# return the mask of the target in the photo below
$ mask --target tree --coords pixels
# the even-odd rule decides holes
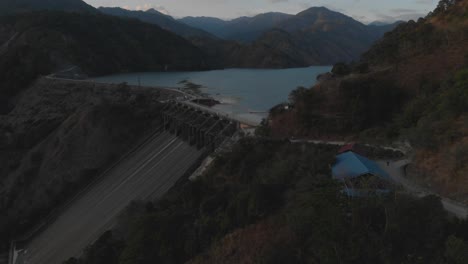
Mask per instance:
[[[446,248],[445,250],[445,254],[446,260],[448,264],[463,264],[468,263],[468,244],[462,240],[454,236],[450,236],[447,240],[445,244]]]
[[[347,75],[351,73],[351,67],[348,65],[344,63],[339,63],[335,64],[331,72],[336,75],[343,76]]]
[[[299,102],[305,96],[307,92],[307,88],[301,86],[294,90],[290,92],[289,97],[289,102],[294,105],[295,104]]]
[[[445,12],[452,6],[456,4],[459,1],[457,0],[442,0],[440,1],[439,1],[438,5],[434,12],[436,14],[440,13]]]

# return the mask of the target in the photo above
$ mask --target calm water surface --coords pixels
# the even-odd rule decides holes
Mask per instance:
[[[162,72],[140,73],[123,74],[100,77],[93,80],[108,83],[119,83],[126,82],[137,86],[139,79],[142,86],[185,87],[179,82],[186,80],[203,86],[202,91],[222,102],[222,104],[216,107],[232,113],[243,114],[247,113],[251,111],[266,112],[274,106],[288,100],[288,96],[290,92],[300,86],[309,87],[316,83],[316,78],[319,74],[327,72],[331,70],[331,66],[313,66],[315,67],[274,70],[254,69],[232,69],[196,72]]]

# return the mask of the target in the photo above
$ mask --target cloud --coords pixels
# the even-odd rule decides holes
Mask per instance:
[[[403,14],[414,13],[417,11],[413,9],[398,8],[394,8],[396,9],[391,9],[390,12],[397,14]]]
[[[398,21],[403,21],[416,20],[421,17],[425,17],[427,14],[423,13],[418,10],[406,8],[392,8],[394,9],[390,9],[388,13],[383,14],[374,10],[375,16],[376,16],[376,20],[379,21],[383,22],[390,23]],[[432,2],[432,0],[419,0],[417,1],[426,2]]]
[[[408,13],[404,14],[393,16],[382,14],[377,14],[377,21],[385,22],[390,23],[398,21],[403,21],[416,20],[422,17],[425,17],[426,15],[427,14],[419,13]]]
[[[417,4],[426,5],[433,5],[433,2],[435,1],[431,0],[417,0],[415,1]]]
[[[129,10],[133,10],[144,11],[151,9],[154,9],[164,14],[169,15],[170,15],[169,11],[164,7],[163,6],[147,3],[142,3],[144,4],[139,4],[135,6],[132,7],[127,5],[122,7]]]
[[[365,22],[369,20],[370,19],[366,16],[362,15],[355,15],[353,16],[352,17],[352,18],[358,21]]]

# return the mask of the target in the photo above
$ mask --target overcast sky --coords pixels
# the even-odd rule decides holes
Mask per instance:
[[[252,16],[261,13],[274,11],[294,14],[313,6],[324,6],[336,11],[341,12],[363,22],[369,22],[377,20],[381,21],[402,20],[415,19],[421,16],[425,16],[428,12],[434,9],[439,0],[84,0],[88,3],[96,7],[102,6],[111,7],[119,6],[128,9],[145,10],[150,8],[154,8],[162,12],[175,17],[194,16],[209,16],[227,19],[243,16]]]

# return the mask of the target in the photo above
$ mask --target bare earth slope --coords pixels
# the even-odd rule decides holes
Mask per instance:
[[[185,172],[195,163],[202,153],[202,150],[198,150],[175,136],[164,132],[156,135],[141,148],[107,173],[102,181],[95,185],[78,200],[71,204],[65,212],[41,234],[33,239],[27,246],[27,251],[20,257],[25,259],[18,263],[26,263],[45,264],[60,263],[71,257],[78,257],[86,247],[94,241],[114,224],[119,214],[132,200],[142,200],[159,198],[166,193]]]
[[[69,197],[129,150],[142,139],[159,127],[159,111],[162,106],[157,100],[172,97],[170,93],[156,89],[133,88],[124,86],[94,84],[83,82],[64,82],[45,78],[39,80],[22,95],[14,110],[7,115],[0,115],[0,207],[0,211],[8,213],[0,215],[0,234],[2,245],[6,245],[10,239],[28,229],[57,205]]]

